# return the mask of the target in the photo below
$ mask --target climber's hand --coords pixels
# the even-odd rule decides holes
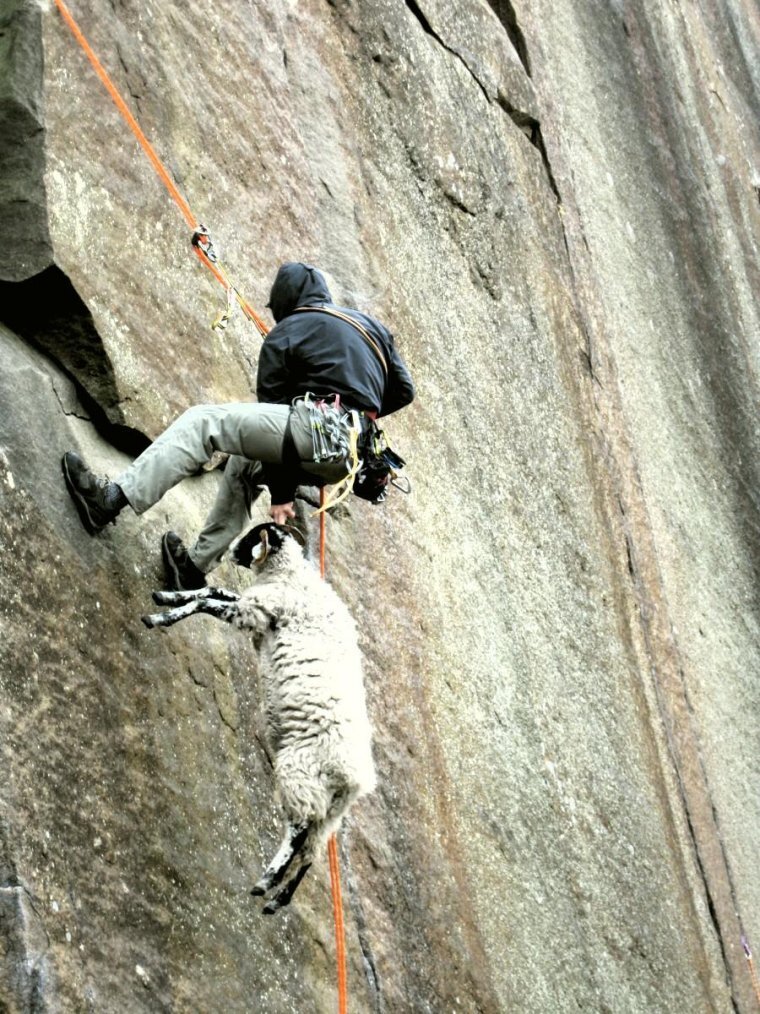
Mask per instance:
[[[270,515],[275,523],[279,525],[285,525],[289,519],[294,519],[296,515],[293,501],[285,504],[272,505],[270,509]]]

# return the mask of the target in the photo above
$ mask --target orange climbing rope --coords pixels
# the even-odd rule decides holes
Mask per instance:
[[[142,130],[105,69],[92,49],[63,0],[55,0],[56,6],[127,124],[140,144],[168,192],[196,236],[202,228],[189,205],[178,189],[171,176]],[[249,305],[231,281],[222,265],[213,262],[200,246],[194,244],[193,249],[197,257],[211,272],[224,288],[228,295],[234,295],[244,314],[257,328],[262,336],[267,335],[268,327]],[[212,249],[209,241],[207,249]]]
[[[208,235],[205,229],[200,226],[189,205],[177,188],[168,171],[121,96],[113,82],[87,41],[63,0],[55,0],[56,6],[125,120],[148,157],[160,179],[194,233],[193,249],[197,257],[211,272],[224,288],[228,296],[234,295],[244,313],[255,325],[264,337],[268,331],[266,324],[252,309],[229,279],[222,265],[213,262],[200,246],[195,241],[200,233]],[[345,934],[339,864],[336,838],[333,834],[328,843],[328,855],[331,879],[338,973],[339,1014],[347,1014],[347,988]],[[323,578],[325,574],[325,515],[323,510],[320,516],[320,572]],[[321,504],[324,508],[324,490],[321,490]],[[212,249],[209,241],[207,249]]]
[[[340,875],[336,836],[332,835],[328,842],[328,853],[331,881],[335,930],[336,954],[338,977],[338,990],[339,1014],[347,1014],[347,981],[344,922]],[[324,580],[325,574],[326,531],[325,495],[323,487],[320,491],[320,575]]]
[[[759,1005],[760,1007],[760,984],[754,964],[753,958],[748,939],[745,935],[741,935],[741,941],[747,962],[753,987]]]

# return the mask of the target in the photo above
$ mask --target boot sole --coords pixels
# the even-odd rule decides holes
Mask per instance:
[[[67,460],[67,455],[64,454],[61,464],[65,482],[83,525],[90,535],[97,535],[105,528],[107,523],[103,524],[96,523],[91,516],[87,502],[83,497],[77,488],[69,472]]]

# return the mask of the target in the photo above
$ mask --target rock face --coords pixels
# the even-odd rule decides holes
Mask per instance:
[[[410,466],[415,491],[376,509],[357,501],[328,525],[329,577],[351,605],[361,630],[380,787],[354,810],[341,837],[351,1010],[372,1012],[755,1011],[758,1006],[740,935],[760,945],[760,882],[755,871],[760,814],[758,309],[760,220],[760,16],[752,0],[629,0],[601,5],[590,0],[337,0],[256,4],[88,0],[73,12],[250,302],[262,309],[278,262],[305,259],[328,270],[337,297],[387,321],[418,384],[418,400],[386,426]],[[112,476],[187,405],[250,398],[260,338],[240,315],[221,336],[208,325],[224,304],[222,291],[191,255],[188,230],[52,4],[7,0],[0,5],[0,200],[5,235],[0,251],[0,665],[2,760],[0,827],[0,1011],[333,1011],[337,1000],[327,863],[313,869],[289,910],[265,920],[247,891],[281,836],[268,761],[260,741],[255,653],[242,635],[203,617],[159,633],[139,624],[161,579],[158,538],[170,525],[191,538],[214,497],[216,473],[187,481],[141,519],[131,515],[94,540],[83,532],[60,478],[59,455],[69,447]],[[216,583],[241,588],[247,578],[224,565]]]

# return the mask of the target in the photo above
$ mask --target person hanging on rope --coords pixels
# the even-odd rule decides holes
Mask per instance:
[[[251,505],[264,486],[271,492],[271,518],[280,525],[294,517],[295,488],[300,484],[323,485],[342,481],[352,470],[351,450],[328,426],[319,434],[323,453],[315,440],[313,399],[339,396],[332,418],[345,425],[348,415],[361,436],[376,420],[411,404],[415,394],[413,381],[394,344],[393,336],[378,320],[357,311],[335,306],[322,273],[310,265],[290,261],[279,268],[268,301],[276,324],[264,341],[258,363],[257,402],[196,406],[186,411],[114,481],[95,475],[76,452],[65,452],[62,463],[65,480],[85,528],[93,535],[103,530],[128,505],[139,515],[158,502],[171,487],[197,472],[216,450],[229,454],[217,498],[195,543],[188,550],[174,532],[167,532],[161,541],[168,586],[181,590],[203,587],[206,574],[215,568],[250,518]]]

